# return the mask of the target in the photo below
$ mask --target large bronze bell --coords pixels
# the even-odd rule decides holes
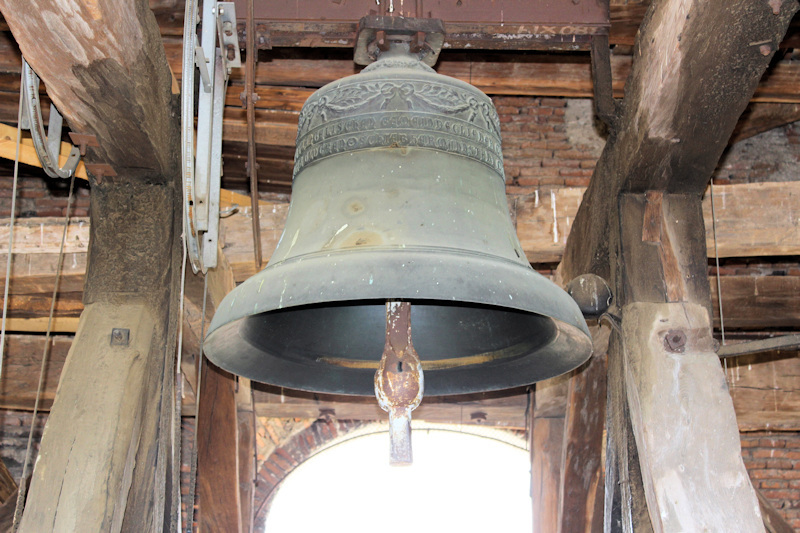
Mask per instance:
[[[582,364],[591,354],[591,339],[577,304],[561,289],[534,271],[526,260],[509,214],[505,192],[499,121],[491,99],[470,85],[438,74],[408,53],[408,45],[397,43],[361,73],[326,85],[309,98],[300,115],[291,206],[282,238],[267,267],[230,293],[219,306],[204,344],[208,358],[225,370],[263,382],[294,389],[353,395],[374,395],[374,378],[387,340],[387,301],[410,302],[411,338],[423,368],[425,395],[445,395],[511,388],[562,374]]]

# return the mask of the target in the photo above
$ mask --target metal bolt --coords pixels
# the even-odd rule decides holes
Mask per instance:
[[[336,416],[335,409],[329,408],[321,408],[319,411],[318,419],[329,421],[335,419]]]
[[[686,342],[686,334],[681,330],[669,330],[664,337],[664,343],[667,350],[674,353],[684,353]]]
[[[111,337],[110,344],[113,346],[128,346],[130,338],[130,330],[126,328],[113,328],[111,333]]]
[[[473,422],[478,424],[482,424],[486,422],[488,417],[486,413],[481,411],[479,411],[471,413],[470,417]]]

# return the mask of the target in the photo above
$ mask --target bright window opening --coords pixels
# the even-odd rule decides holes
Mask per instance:
[[[530,465],[528,452],[522,448],[490,438],[444,430],[415,430],[412,437],[415,464],[405,467],[389,467],[389,438],[387,433],[378,433],[347,440],[310,458],[288,475],[276,493],[266,520],[266,533],[326,532],[337,533],[379,532],[383,533],[436,532],[483,533],[493,531],[508,533],[530,533],[532,526],[530,488]]]

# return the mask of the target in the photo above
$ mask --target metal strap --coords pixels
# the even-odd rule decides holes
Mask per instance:
[[[73,147],[63,167],[58,166],[60,154],[63,119],[54,105],[50,105],[50,120],[47,135],[45,132],[39,96],[39,78],[23,57],[22,64],[23,106],[23,117],[20,123],[20,128],[30,130],[35,150],[46,174],[53,178],[67,179],[74,175],[75,170],[80,160],[80,151],[77,147]]]

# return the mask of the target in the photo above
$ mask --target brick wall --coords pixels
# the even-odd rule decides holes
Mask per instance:
[[[28,412],[8,410],[0,410],[0,456],[14,479],[19,481],[23,468],[27,446],[27,442],[31,427],[32,413]],[[42,433],[47,417],[47,413],[38,415],[33,434],[31,461],[27,472],[32,472],[32,465],[38,451]]]
[[[21,217],[60,217],[65,215],[68,198],[68,190],[69,182],[65,180],[47,179],[39,177],[19,177],[18,182],[16,209],[16,216]],[[71,212],[71,216],[88,216],[89,210],[89,189],[87,183],[76,179],[75,190]],[[0,179],[0,218],[10,216],[13,179],[7,176]]]
[[[781,433],[769,432],[743,434],[741,439],[743,457],[753,483],[795,529],[800,531],[800,433],[785,432]]]

